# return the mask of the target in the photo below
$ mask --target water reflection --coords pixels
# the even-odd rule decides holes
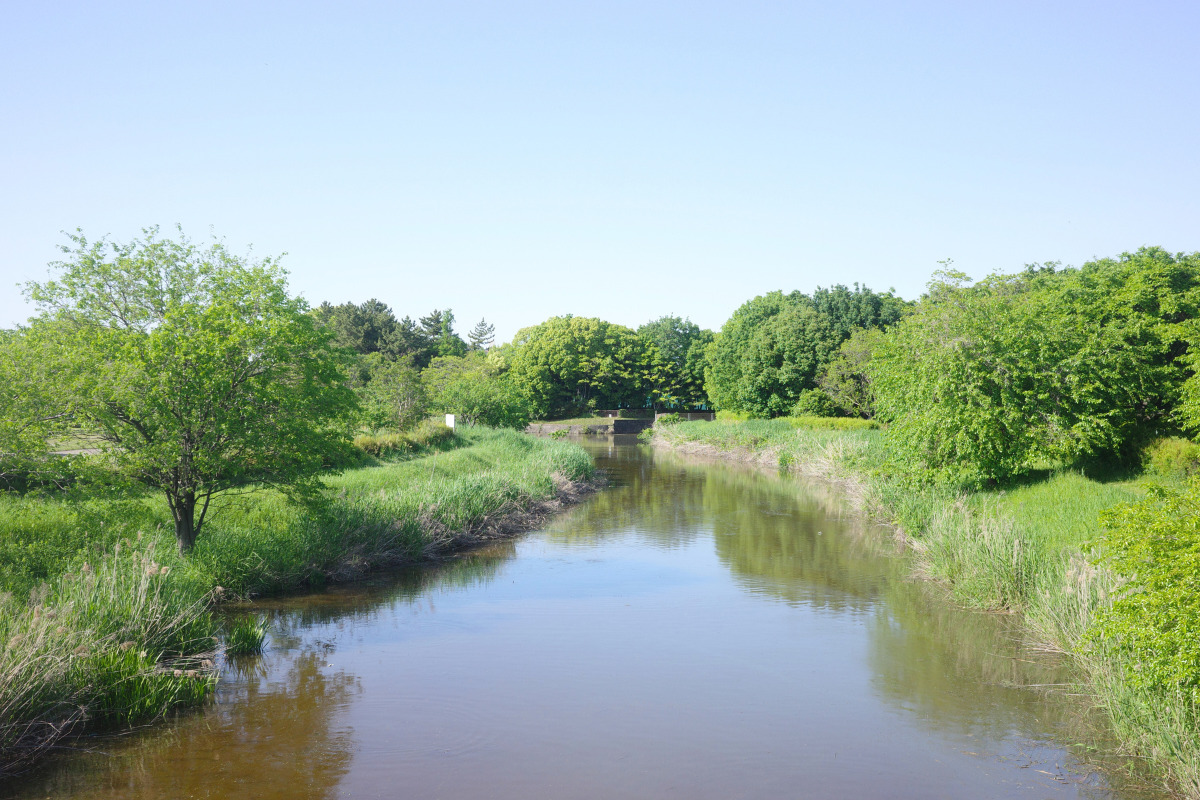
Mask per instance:
[[[544,532],[430,567],[397,571],[355,585],[254,604],[272,622],[271,649],[264,660],[231,665],[214,707],[141,735],[97,743],[110,753],[64,759],[10,790],[13,797],[603,797],[1123,797],[1077,762],[1063,745],[1090,733],[1082,706],[1028,687],[1066,681],[1059,663],[1033,656],[1007,618],[957,611],[907,576],[893,539],[841,510],[836,492],[757,472],[597,441],[591,445],[614,487],[556,519]]]
[[[259,670],[243,670],[237,679],[227,680],[218,703],[202,714],[187,714],[171,724],[143,732],[131,743],[110,739],[94,743],[102,750],[51,765],[26,787],[40,795],[85,798],[226,798],[231,786],[254,785],[254,797],[318,799],[336,797],[336,787],[349,768],[355,746],[353,732],[339,724],[339,716],[358,691],[354,676],[326,669],[322,648],[309,647],[270,655],[272,663]]]

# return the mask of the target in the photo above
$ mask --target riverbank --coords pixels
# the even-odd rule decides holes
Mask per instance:
[[[1200,738],[1195,710],[1179,698],[1139,687],[1130,678],[1137,670],[1125,655],[1088,636],[1097,615],[1120,590],[1120,579],[1094,564],[1092,553],[1102,511],[1140,498],[1147,489],[1140,479],[1100,482],[1073,472],[1049,473],[1015,487],[964,494],[922,483],[892,466],[882,431],[798,429],[784,420],[769,421],[692,423],[656,428],[652,440],[656,446],[748,462],[836,483],[854,507],[892,526],[906,542],[916,574],[945,584],[954,602],[983,610],[1017,613],[1043,647],[1069,655],[1079,669],[1080,679],[1107,713],[1130,754],[1146,760],[1176,791],[1200,798]]]
[[[578,446],[528,437],[517,432],[467,428],[440,449],[372,463],[327,478],[321,497],[298,505],[272,489],[221,498],[210,512],[211,520],[188,558],[178,556],[164,503],[157,497],[114,487],[61,493],[0,496],[0,545],[5,567],[0,619],[0,775],[26,768],[68,737],[87,731],[122,727],[160,717],[173,709],[203,701],[212,691],[222,630],[211,608],[221,601],[357,578],[374,569],[439,558],[491,539],[523,531],[597,487],[592,460]]]

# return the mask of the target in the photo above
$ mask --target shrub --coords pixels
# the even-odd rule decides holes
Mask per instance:
[[[880,425],[876,421],[853,417],[799,416],[782,417],[781,419],[793,427],[799,429],[846,430],[870,430],[879,429]]]
[[[1153,486],[1145,499],[1110,510],[1102,516],[1106,529],[1099,540],[1104,564],[1128,582],[1108,608],[1100,611],[1088,636],[1092,643],[1111,647],[1125,655],[1130,666],[1129,682],[1154,691],[1183,692],[1193,704],[1200,701],[1200,482],[1194,482],[1184,491],[1172,491]]]
[[[401,456],[413,454],[423,450],[441,447],[455,441],[456,432],[437,419],[430,418],[423,421],[412,430],[407,432],[379,432],[357,436],[354,440],[354,446],[365,454],[376,457]]]
[[[838,407],[822,389],[806,389],[801,392],[791,411],[791,415],[798,416],[833,417],[838,413]]]
[[[1200,474],[1200,444],[1178,437],[1168,437],[1153,440],[1143,451],[1143,459],[1148,471],[1163,477],[1183,480]]]
[[[679,414],[675,413],[666,413],[658,416],[655,421],[655,426],[669,426],[677,424],[683,421]]]

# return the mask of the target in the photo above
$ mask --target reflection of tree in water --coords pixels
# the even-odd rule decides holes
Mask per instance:
[[[352,732],[336,725],[337,715],[359,690],[354,678],[328,668],[318,647],[275,657],[287,660],[286,671],[276,666],[270,671],[282,677],[246,674],[232,692],[225,690],[218,705],[203,714],[189,714],[173,725],[157,728],[105,759],[98,756],[70,760],[38,777],[32,796],[62,794],[80,798],[217,798],[240,797],[269,798],[326,798],[335,796],[337,784],[349,768],[354,747]],[[107,744],[102,740],[95,745],[102,750]]]
[[[1139,787],[1151,786],[1128,773],[1141,767],[1136,759],[1121,759],[1101,714],[1089,697],[1074,694],[1073,682],[1079,680],[1062,658],[1036,653],[1018,618],[957,609],[929,585],[896,583],[887,589],[887,602],[878,606],[870,625],[870,661],[876,695],[911,714],[912,719],[933,730],[984,742],[1005,740],[1017,731],[1073,751],[1086,765],[1078,770],[1102,769],[1110,783],[1119,786],[1122,797],[1161,797],[1156,789],[1141,795]],[[1102,785],[1092,793],[1083,796],[1112,797]],[[1026,755],[1038,744],[1025,741],[1018,746]],[[1088,742],[1098,749],[1084,748],[1080,742]]]
[[[547,535],[551,540],[579,543],[592,543],[611,536],[633,531],[642,542],[665,549],[685,547],[702,535],[706,529],[702,502],[705,486],[703,474],[695,470],[656,467],[647,460],[637,462],[619,459],[606,459],[599,462],[613,485],[558,519],[549,529]]]
[[[706,516],[710,519],[717,555],[748,591],[831,611],[864,610],[892,581],[903,577],[903,565],[889,555],[895,552],[895,542],[881,530],[871,528],[853,514],[841,518],[841,500],[829,488],[747,470],[708,468],[704,497]]]
[[[260,600],[249,606],[253,611],[269,617],[273,635],[280,638],[298,636],[300,632],[309,627],[337,622],[367,623],[383,612],[404,604],[413,604],[433,590],[469,588],[488,584],[495,579],[505,564],[515,556],[516,550],[514,541],[502,541],[478,550],[435,563],[381,572],[356,583],[329,587],[324,590],[301,595]]]

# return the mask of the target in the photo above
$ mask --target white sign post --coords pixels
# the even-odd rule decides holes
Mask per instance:
[[[455,428],[455,414],[445,414],[445,422],[446,426],[452,429]]]

